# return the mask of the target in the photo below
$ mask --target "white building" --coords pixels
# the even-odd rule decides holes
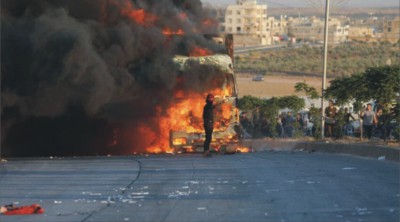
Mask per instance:
[[[257,1],[251,0],[237,0],[237,4],[228,6],[225,13],[225,22],[223,26],[224,33],[233,34],[235,39],[235,46],[242,46],[267,45],[272,44],[272,39],[271,30],[274,25],[274,21],[267,18],[267,4],[257,4]]]

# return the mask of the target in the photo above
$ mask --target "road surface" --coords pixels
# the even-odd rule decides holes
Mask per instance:
[[[162,221],[181,222],[200,221],[244,221],[301,222],[350,221],[391,222],[399,221],[400,196],[399,185],[399,163],[342,155],[296,152],[255,152],[257,153],[226,155],[215,155],[211,158],[205,158],[198,154],[162,155],[114,157],[15,159],[0,164],[0,204],[17,203],[21,205],[40,203],[46,211],[44,215],[14,216],[0,216],[1,222],[14,221],[53,221],[117,221]]]

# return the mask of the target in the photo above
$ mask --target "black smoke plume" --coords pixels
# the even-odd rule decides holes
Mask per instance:
[[[215,21],[207,10],[203,9],[200,0],[1,0],[1,134],[2,156],[27,156],[115,154],[125,154],[143,150],[149,143],[141,140],[140,132],[135,129],[137,124],[145,122],[157,133],[156,107],[167,108],[173,101],[173,92],[175,88],[192,89],[191,85],[207,90],[209,77],[195,77],[201,73],[192,73],[193,78],[182,77],[188,81],[177,81],[178,72],[172,62],[173,56],[177,54],[187,54],[193,46],[200,46],[216,52],[220,47],[201,34],[217,34],[217,27]],[[132,9],[147,13],[141,20],[136,21],[130,17]],[[163,30],[167,27],[171,30],[183,29],[185,35],[164,35]],[[133,130],[134,134],[124,135],[126,129]],[[122,138],[119,144],[115,145],[116,136]],[[204,25],[205,21],[212,21],[210,25]]]

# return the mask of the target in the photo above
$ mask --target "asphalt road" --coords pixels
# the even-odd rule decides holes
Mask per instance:
[[[70,222],[79,221],[183,221],[240,221],[303,222],[348,221],[392,222],[400,220],[399,211],[400,206],[399,175],[400,169],[398,163],[342,155],[296,152],[257,152],[248,154],[215,155],[211,158],[204,158],[199,154],[110,157],[34,159],[14,159],[0,165],[0,205],[16,202],[22,205],[40,203],[47,211],[42,215],[14,216],[0,216],[0,221],[42,221],[66,221]]]

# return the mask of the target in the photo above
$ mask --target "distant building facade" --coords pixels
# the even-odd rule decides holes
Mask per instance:
[[[268,45],[272,44],[272,39],[271,30],[274,26],[274,22],[273,19],[267,19],[267,4],[257,4],[257,1],[251,0],[237,0],[237,5],[230,5],[226,8],[225,15],[225,20],[223,26],[224,33],[233,34],[234,36],[236,46],[243,46]]]
[[[351,26],[349,29],[349,31],[348,40],[353,41],[371,42],[375,42],[377,41],[376,34],[374,28],[367,26]]]
[[[399,41],[400,39],[400,18],[398,15],[396,18],[392,19],[385,19],[383,22],[383,32],[381,37],[381,41],[386,41],[391,43],[395,43]]]
[[[315,17],[309,18],[302,18],[296,19],[290,18],[289,23],[288,32],[292,35],[294,35],[297,39],[301,41],[320,42],[324,41],[324,25],[325,27],[324,21],[320,19]],[[350,26],[346,25],[342,26],[340,20],[333,18],[329,19],[328,40],[328,44],[338,44],[347,41],[349,33]]]

